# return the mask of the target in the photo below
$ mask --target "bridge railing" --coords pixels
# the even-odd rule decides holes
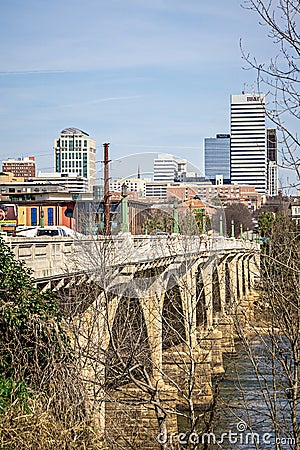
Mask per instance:
[[[6,241],[18,260],[22,261],[33,270],[35,278],[41,278],[53,276],[66,272],[76,272],[94,267],[122,266],[128,264],[137,264],[142,262],[160,260],[164,258],[188,257],[202,253],[238,250],[243,251],[259,248],[259,244],[245,240],[228,238],[217,236],[205,236],[161,235],[157,236],[133,235],[125,233],[121,235],[110,237],[99,236],[95,237],[82,237],[75,239],[58,237],[16,238],[7,236]]]
[[[74,259],[74,240],[67,238],[63,238],[55,239],[46,237],[42,239],[38,238],[6,238],[5,240],[14,254],[17,260],[24,262],[28,268],[32,270],[35,278],[43,278],[61,274],[67,268],[73,272],[75,268],[71,266]]]

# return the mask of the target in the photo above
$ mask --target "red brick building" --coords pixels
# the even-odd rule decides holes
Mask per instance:
[[[6,161],[2,161],[2,172],[9,172],[13,173],[17,177],[22,177],[26,181],[30,178],[35,177],[36,173],[36,165],[34,157],[27,157],[21,158],[16,159],[12,158],[8,158]]]

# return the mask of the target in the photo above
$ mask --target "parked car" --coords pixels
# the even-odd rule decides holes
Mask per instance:
[[[152,233],[151,231],[151,236],[170,236],[168,232],[162,231],[153,231]]]
[[[18,226],[16,228],[15,235],[21,237],[57,237],[55,236],[62,237],[70,237],[74,238],[76,233],[71,229],[67,227],[63,226],[47,226],[43,227],[39,226]]]

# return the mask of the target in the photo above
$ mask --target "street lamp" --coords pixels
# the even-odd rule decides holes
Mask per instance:
[[[128,193],[128,189],[127,185],[123,182],[121,189],[121,194],[122,198],[121,203],[121,232],[129,232],[129,228],[128,211],[128,198],[127,200]]]
[[[45,223],[44,212],[45,211],[41,210],[40,215],[40,224],[41,228],[44,228],[45,227]]]
[[[173,232],[174,234],[178,234],[179,233],[178,218],[178,202],[175,202],[173,210]]]
[[[222,236],[223,236],[223,220],[221,215],[220,218],[220,222],[219,227],[220,225],[219,235]]]
[[[202,235],[205,235],[206,233],[206,218],[205,209],[203,209],[202,212]]]

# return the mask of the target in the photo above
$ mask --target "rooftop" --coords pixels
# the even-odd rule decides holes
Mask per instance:
[[[89,134],[79,129],[72,127],[68,128],[67,128],[61,131],[61,134],[76,135],[84,135],[89,136]]]

